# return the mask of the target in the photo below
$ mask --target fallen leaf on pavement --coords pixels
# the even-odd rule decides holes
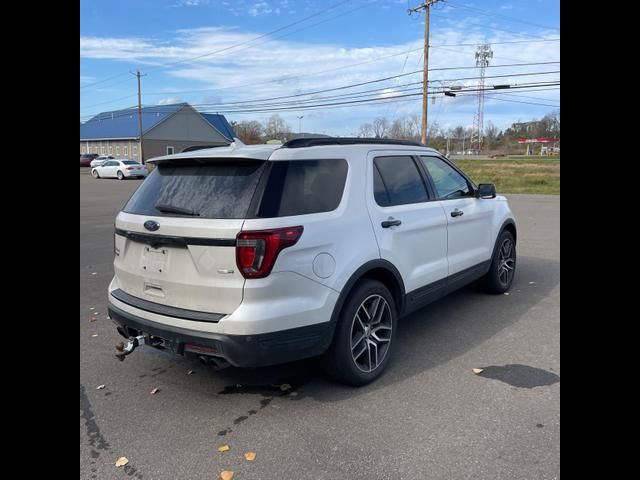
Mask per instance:
[[[193,370],[189,370],[187,373],[187,375],[190,375],[194,373],[194,371]]]
[[[92,272],[91,276],[92,275],[97,275],[97,272]]]
[[[98,337],[98,334],[93,334],[92,337]]]
[[[227,445],[223,445],[223,446],[218,447],[218,451],[220,452],[224,452],[229,450],[231,448]]]
[[[104,386],[106,385],[103,384],[99,385],[97,388],[96,386],[96,390],[104,389],[106,387]]]
[[[233,478],[234,474],[234,472],[232,471],[223,471],[222,473],[221,471],[220,478],[223,480],[230,480]]]
[[[530,281],[529,284],[532,285],[536,284],[536,282],[532,281]]]
[[[287,384],[283,384],[279,386],[281,391],[285,391],[291,389],[291,385]]]
[[[290,393],[289,392],[289,396],[294,397],[292,396],[297,396],[298,394],[299,393],[294,391]]]
[[[246,452],[244,455],[244,456],[247,461],[251,461],[255,460],[256,456],[256,453],[254,452]]]
[[[128,464],[129,460],[125,457],[121,457],[119,458],[118,458],[115,464],[116,467],[120,467],[125,465]]]
[[[509,292],[505,292],[504,295],[510,295]]]
[[[93,307],[89,307],[89,310],[93,310],[96,308]]]
[[[150,393],[151,395],[152,393],[152,395],[157,393],[159,390],[159,388],[157,387],[153,389]]]
[[[480,368],[474,368],[472,369],[473,373],[478,374],[479,374],[484,370]]]
[[[92,316],[90,321],[93,322],[97,320],[97,318],[98,317]]]

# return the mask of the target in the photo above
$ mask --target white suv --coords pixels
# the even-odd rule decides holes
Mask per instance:
[[[214,366],[257,367],[321,355],[327,372],[336,380],[355,385],[367,384],[380,375],[391,358],[397,319],[475,280],[480,280],[491,293],[503,293],[511,287],[516,265],[516,224],[505,197],[496,196],[494,184],[475,184],[437,151],[417,143],[382,139],[328,138],[298,139],[279,145],[246,146],[237,140],[231,145],[149,159],[156,167],[115,218],[115,275],[108,289],[109,314],[128,343],[117,346],[120,360],[142,343],[182,354],[189,353]]]

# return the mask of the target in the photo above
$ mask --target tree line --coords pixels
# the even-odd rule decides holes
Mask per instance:
[[[491,120],[486,121],[484,129],[483,154],[525,154],[526,145],[517,143],[517,139],[547,137],[557,139],[556,147],[560,145],[560,115],[558,110],[546,114],[542,119],[515,122],[508,128],[500,131]],[[351,136],[365,138],[389,138],[405,140],[420,141],[421,119],[416,114],[390,120],[384,117],[375,118],[372,122],[363,123]],[[240,140],[247,144],[257,144],[276,139],[283,141],[297,136],[291,129],[288,123],[279,114],[274,114],[262,123],[255,120],[248,120],[237,122],[232,121],[231,124]],[[453,153],[471,150],[472,128],[459,126],[443,129],[438,122],[428,124],[426,144],[444,153],[448,152]]]

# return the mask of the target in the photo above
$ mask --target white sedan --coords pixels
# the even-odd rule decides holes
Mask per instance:
[[[102,165],[92,168],[91,173],[94,178],[117,178],[120,180],[130,177],[135,177],[142,178],[147,176],[148,172],[145,166],[133,160],[109,160]]]
[[[111,160],[115,160],[115,157],[111,156],[100,156],[93,159],[90,163],[90,167],[96,167],[104,165],[107,161]]]

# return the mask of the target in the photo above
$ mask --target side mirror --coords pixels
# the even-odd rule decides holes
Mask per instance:
[[[496,188],[494,184],[485,183],[487,184],[479,184],[478,189],[476,193],[477,198],[481,198],[485,199],[496,198]]]

